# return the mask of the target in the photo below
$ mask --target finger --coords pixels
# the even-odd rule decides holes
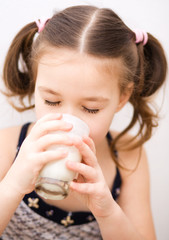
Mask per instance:
[[[96,182],[98,178],[97,175],[96,170],[93,168],[83,163],[76,162],[72,161],[66,161],[66,166],[71,170],[75,172],[76,172],[84,177],[87,181]]]
[[[78,192],[82,194],[87,194],[91,195],[89,194],[94,194],[95,192],[95,188],[93,183],[80,183],[73,181],[70,183],[70,189]]]
[[[36,121],[39,123],[52,120],[58,120],[62,118],[62,114],[60,113],[50,113],[45,115]]]
[[[39,140],[38,138],[37,145],[37,151],[43,151],[47,150],[50,146],[55,145],[64,145],[71,146],[73,145],[73,141],[72,140],[68,135],[64,134],[57,134],[57,131],[56,134],[49,134],[42,136]]]
[[[88,165],[92,166],[93,167],[94,167],[98,164],[97,161],[96,155],[94,153],[87,144],[86,144],[79,138],[73,138],[74,146],[78,149],[82,156],[83,161]]]
[[[93,141],[90,137],[83,137],[83,141],[89,146],[92,151],[96,154],[96,150],[95,145]]]
[[[62,120],[52,120],[48,121],[39,123],[41,124],[37,123],[35,124],[31,132],[34,136],[35,139],[36,137],[36,139],[51,132],[60,131],[70,131],[72,128],[73,127],[71,123],[65,122]]]
[[[60,120],[62,118],[62,114],[58,113],[53,114],[55,113],[53,113],[49,113],[51,114],[47,114],[42,117],[36,121],[36,122],[32,128],[32,132],[35,128],[36,130],[37,125],[39,125],[44,122],[54,120]]]
[[[68,155],[68,151],[62,148],[58,148],[58,149],[54,151],[52,150],[39,153],[37,158],[36,160],[40,159],[39,160],[41,165],[43,166],[50,162],[59,160],[63,159]]]

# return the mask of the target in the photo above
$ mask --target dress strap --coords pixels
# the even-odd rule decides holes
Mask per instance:
[[[120,189],[122,182],[121,176],[118,166],[116,166],[116,175],[115,177],[113,186],[112,191],[113,198],[116,200],[118,197],[120,193]],[[109,146],[110,146],[112,141],[113,141],[113,138],[110,132],[107,133],[107,138]],[[118,159],[118,151],[116,150],[114,150],[114,153],[117,159]]]
[[[19,138],[17,146],[16,154],[15,159],[17,157],[18,153],[23,142],[26,137],[27,132],[28,128],[31,123],[29,122],[25,124],[24,124],[21,129]]]
[[[113,141],[113,138],[110,132],[108,132],[107,135],[106,135],[109,146],[110,146],[112,141]],[[116,150],[114,150],[114,153],[117,159],[118,159],[118,151]]]
[[[17,148],[21,148],[20,147],[22,144],[26,136],[28,128],[30,124],[30,122],[27,123],[22,126],[19,138]]]

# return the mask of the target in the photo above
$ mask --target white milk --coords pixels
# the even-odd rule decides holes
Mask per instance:
[[[65,198],[68,194],[69,186],[69,182],[73,180],[75,178],[76,174],[76,173],[70,170],[66,167],[65,162],[68,160],[79,162],[81,161],[81,155],[76,147],[73,146],[57,145],[49,148],[48,150],[54,150],[60,148],[64,148],[68,151],[68,155],[64,159],[58,160],[55,162],[49,163],[44,167],[40,173],[38,180],[37,179],[36,189],[35,189],[38,194],[47,199],[55,199],[57,200]],[[77,135],[82,137],[84,136],[88,136],[89,134],[89,129],[86,123],[85,123],[80,119],[74,116],[67,114],[63,114],[63,118],[62,119],[67,122],[73,123],[73,127],[71,131],[67,132],[63,131],[58,131],[51,134],[66,134],[70,136]]]

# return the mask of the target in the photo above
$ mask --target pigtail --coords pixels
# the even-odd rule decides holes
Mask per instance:
[[[139,61],[136,73],[134,83],[135,81],[135,88],[131,97],[130,101],[133,106],[133,121],[139,123],[139,129],[137,134],[134,139],[134,140],[140,136],[139,140],[133,145],[133,148],[140,146],[145,142],[151,138],[152,134],[153,128],[158,126],[158,109],[154,108],[150,101],[150,96],[157,92],[164,82],[166,78],[167,66],[167,62],[164,51],[159,41],[150,34],[148,34],[148,42],[144,46],[141,42],[137,47],[138,51]]]
[[[150,34],[148,34],[148,40],[147,44],[143,47],[144,51],[144,85],[143,90],[141,94],[142,97],[148,97],[155,93],[162,85],[164,82],[166,77],[167,67],[167,63],[163,48],[162,47],[158,40],[155,38]]]
[[[138,63],[136,73],[134,77],[134,89],[132,94],[129,100],[133,107],[133,113],[132,118],[129,124],[114,140],[111,145],[112,151],[114,153],[116,148],[123,150],[131,150],[140,147],[140,155],[141,153],[141,146],[152,137],[153,128],[158,126],[158,113],[157,109],[153,107],[150,103],[150,97],[161,87],[164,82],[166,77],[167,67],[167,63],[163,48],[159,42],[150,34],[148,34],[148,41],[146,45],[139,43],[137,46],[138,59]],[[139,126],[137,133],[132,137],[126,141],[119,141],[119,139],[123,139],[122,137],[132,129],[138,122]],[[112,155],[117,165],[123,168],[117,160],[115,155]],[[140,162],[138,160],[137,164]]]
[[[20,101],[21,107],[17,107],[10,101],[9,101],[13,107],[19,111],[24,111],[24,110],[32,108],[34,106],[30,106],[26,107],[23,100],[25,96],[28,96],[30,102],[34,89],[34,83],[32,73],[31,65],[30,61],[30,57],[34,36],[38,29],[36,23],[34,22],[27,25],[23,28],[20,31],[15,37],[12,42],[8,51],[5,61],[3,72],[3,77],[5,85],[7,89],[7,91],[5,95],[10,98],[11,97],[18,96]]]

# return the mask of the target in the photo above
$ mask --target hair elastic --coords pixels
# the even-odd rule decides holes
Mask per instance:
[[[146,32],[143,30],[137,29],[133,31],[135,33],[135,37],[136,37],[135,43],[138,43],[143,42],[143,46],[144,45],[146,44],[148,40],[148,36],[147,32]]]
[[[39,33],[42,32],[46,24],[49,19],[43,20],[37,19],[39,20],[35,21],[38,28],[38,31]]]

